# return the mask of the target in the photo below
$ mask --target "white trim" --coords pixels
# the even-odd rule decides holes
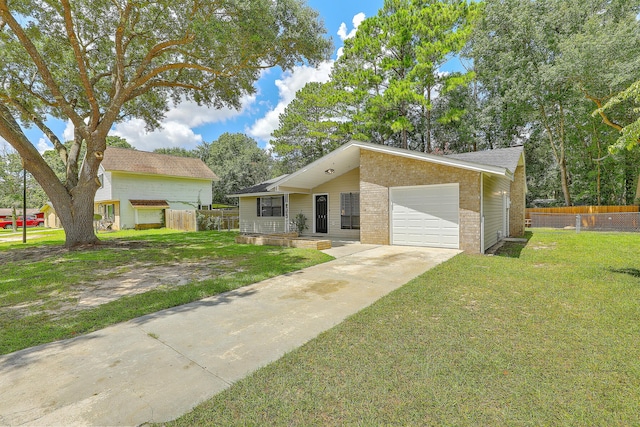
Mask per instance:
[[[329,201],[329,193],[314,193],[312,196],[313,218],[312,216],[313,224],[313,232],[314,234],[318,233],[316,230],[316,224],[317,220],[316,213],[316,197],[319,196],[326,196],[327,200],[327,232],[325,233],[319,233],[322,234],[328,234],[329,232],[329,216],[330,212]]]
[[[282,195],[290,194],[291,193],[280,192],[275,191],[271,192],[265,192],[253,193],[235,194],[227,195],[227,197],[236,197],[240,198],[245,197],[268,197]]]
[[[284,203],[283,210],[284,217],[285,223],[284,225],[285,233],[291,232],[290,227],[290,222],[289,201],[289,196],[290,195],[286,194],[282,197],[284,198],[283,203]]]
[[[348,151],[362,149],[424,161],[432,163],[480,172],[483,172],[506,177],[512,181],[514,180],[514,174],[506,168],[481,164],[440,156],[418,152],[376,144],[357,141],[351,141],[319,159],[287,176],[269,185],[266,189],[268,191],[278,190],[280,186],[290,181],[294,182],[297,177],[318,167],[324,168],[330,160]]]
[[[509,218],[510,202],[510,198],[506,191],[504,192],[502,197],[503,201],[503,210],[502,214],[503,218],[503,238],[509,237]]]

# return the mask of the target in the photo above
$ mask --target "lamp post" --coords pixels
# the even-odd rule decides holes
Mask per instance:
[[[26,212],[26,204],[27,206],[26,199],[27,188],[26,183],[26,169],[24,166],[24,160],[23,163],[23,216],[23,230],[22,243],[26,243],[27,239],[26,238],[27,221]]]

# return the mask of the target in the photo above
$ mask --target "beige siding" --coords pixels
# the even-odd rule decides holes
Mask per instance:
[[[306,224],[308,229],[303,232],[302,235],[311,235],[313,231],[313,208],[312,201],[313,199],[311,195],[303,194],[290,194],[289,197],[290,202],[289,207],[289,213],[290,219],[292,222],[297,214],[302,213],[306,218]],[[295,231],[295,227],[292,226],[292,231]]]
[[[485,250],[496,244],[502,238],[507,237],[507,232],[504,227],[505,201],[505,197],[509,197],[510,182],[508,179],[500,177],[487,175],[485,173],[483,181],[483,200],[484,222],[484,248]]]
[[[463,169],[420,161],[362,149],[360,161],[361,225],[361,243],[390,245],[389,187],[459,183],[460,187],[459,221],[460,231],[460,249],[475,253],[481,252],[480,243],[480,173]]]
[[[359,177],[360,179],[359,167],[311,190],[313,194],[327,194],[329,203],[328,233],[320,235],[336,239],[359,239],[360,235],[360,230],[341,230],[341,216],[340,193],[360,192]],[[311,218],[308,232],[313,232],[313,213],[307,218]],[[309,195],[311,202],[310,210],[313,210],[313,197]]]
[[[308,229],[302,235],[313,235],[314,227],[314,211],[313,207],[314,199],[313,195],[318,194],[324,194],[328,195],[329,207],[328,230],[328,234],[316,234],[319,236],[324,236],[336,239],[359,239],[359,230],[342,230],[340,218],[341,214],[340,209],[340,194],[346,192],[359,192],[359,169],[357,168],[313,189],[311,194],[290,194],[290,218],[293,219],[298,213],[302,212],[307,219]]]
[[[259,233],[263,234],[280,233],[285,232],[285,221],[284,217],[257,217],[257,197],[240,197],[239,202],[240,230],[243,233]]]

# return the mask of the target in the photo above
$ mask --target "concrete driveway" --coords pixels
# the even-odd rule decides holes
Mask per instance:
[[[296,348],[429,269],[459,253],[455,250],[354,244],[339,246],[327,251],[339,259],[193,303],[149,315],[80,337],[24,350],[0,357],[0,425],[138,425],[145,422],[162,422],[176,418],[250,373]]]

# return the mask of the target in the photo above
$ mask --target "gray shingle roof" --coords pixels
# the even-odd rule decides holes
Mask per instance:
[[[267,191],[267,187],[271,184],[289,175],[286,174],[279,176],[263,182],[258,184],[254,186],[245,188],[238,191],[230,194],[231,195],[241,194],[245,194],[262,193]]]
[[[107,147],[102,161],[102,165],[106,171],[117,171],[137,173],[203,179],[219,180],[218,176],[210,170],[208,166],[200,159],[168,155],[114,147]]]
[[[446,155],[445,157],[491,166],[496,166],[508,169],[512,173],[516,171],[520,157],[523,152],[523,146],[516,146],[507,148],[488,150],[475,152],[452,154]]]

